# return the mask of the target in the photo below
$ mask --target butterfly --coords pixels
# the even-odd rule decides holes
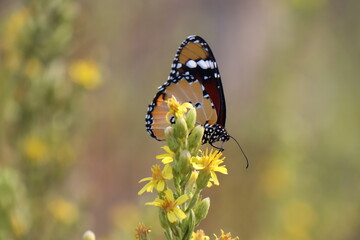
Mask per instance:
[[[207,42],[202,38],[198,36],[189,36],[180,46],[178,49],[171,67],[171,71],[167,81],[160,87],[151,104],[149,105],[145,120],[146,125],[146,129],[150,136],[160,141],[165,140],[164,130],[168,125],[165,116],[169,109],[165,101],[173,96],[181,103],[188,102],[192,103],[197,112],[197,123],[203,125],[204,129],[204,133],[202,141],[203,144],[208,143],[214,147],[214,143],[219,141],[224,142],[229,140],[230,136],[225,129],[226,113],[226,107],[224,93],[221,80],[220,75],[215,58]]]
[[[225,98],[219,71],[215,58],[207,42],[203,38],[193,35],[183,41],[178,49],[172,64],[170,74],[167,81],[163,85],[159,87],[154,99],[148,107],[145,122],[146,129],[150,136],[159,141],[165,140],[164,129],[169,126],[165,116],[169,110],[166,101],[173,96],[182,103],[189,102],[195,107],[197,114],[197,123],[204,127],[204,134],[202,140],[203,144],[208,143],[212,146],[222,151],[222,147],[218,147],[213,144],[216,142],[225,142],[232,138],[238,145],[246,160],[246,169],[249,165],[248,159],[237,140],[228,134],[225,129],[226,115],[226,109]]]

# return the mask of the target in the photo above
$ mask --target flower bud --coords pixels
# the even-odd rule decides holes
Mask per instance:
[[[174,136],[176,139],[180,139],[181,140],[185,139],[188,134],[188,130],[186,122],[184,118],[178,118],[173,126],[174,131],[173,129]]]
[[[196,121],[196,112],[195,108],[191,108],[186,115],[185,119],[187,124],[188,129],[193,129],[195,125]]]
[[[83,240],[96,240],[95,234],[91,231],[87,230],[89,231],[86,231],[83,235]]]
[[[198,175],[198,171],[193,171],[190,176],[189,180],[187,184],[188,190],[191,192],[195,186]]]
[[[202,126],[198,125],[192,130],[192,131],[190,135],[189,136],[188,142],[189,150],[192,155],[196,154],[200,146],[201,146],[203,134],[204,134],[204,129]]]
[[[172,152],[176,152],[179,148],[180,147],[178,143],[174,137],[173,132],[174,131],[172,127],[170,126],[166,128],[165,131],[164,131],[167,144]]]
[[[180,155],[178,166],[178,168],[179,172],[185,176],[191,171],[191,164],[190,162],[191,156],[189,152],[190,151],[185,150],[181,152]]]
[[[208,213],[210,206],[210,199],[208,198],[206,198],[200,201],[196,204],[195,209],[196,225],[198,225],[199,224],[201,220],[205,219]]]
[[[200,170],[199,175],[197,179],[197,187],[200,189],[202,189],[206,187],[209,181],[211,176],[209,171],[206,169],[201,171]]]
[[[195,223],[196,219],[195,216],[194,211],[192,208],[189,213],[189,215],[186,222],[183,223],[185,223],[182,227],[183,232],[185,232],[186,233],[183,239],[190,239],[195,227]]]

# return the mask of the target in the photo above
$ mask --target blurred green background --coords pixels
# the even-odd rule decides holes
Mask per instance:
[[[85,230],[92,229],[100,239],[133,239],[135,226],[140,222],[153,226],[153,239],[164,239],[157,221],[157,209],[143,205],[156,196],[149,194],[140,197],[136,194],[142,185],[136,182],[150,174],[150,165],[157,163],[155,156],[160,153],[162,144],[149,137],[145,130],[144,121],[147,107],[160,85],[166,81],[176,49],[187,36],[196,34],[208,41],[216,57],[221,73],[227,104],[227,129],[242,145],[250,160],[250,168],[246,170],[243,155],[232,140],[224,144],[229,176],[220,176],[220,186],[208,189],[204,194],[211,197],[210,213],[201,226],[209,236],[223,229],[242,239],[265,240],[299,239],[304,240],[360,239],[360,20],[360,2],[355,0],[249,0],[233,1],[200,0],[196,1],[142,0],[135,1],[113,0],[36,0],[20,1],[0,0],[0,239],[79,239]]]

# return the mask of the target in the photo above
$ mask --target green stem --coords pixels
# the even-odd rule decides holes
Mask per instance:
[[[197,188],[196,189],[196,190],[189,204],[187,209],[186,209],[185,213],[187,213],[192,209],[193,209],[199,197],[199,196],[201,189]]]
[[[178,196],[181,196],[182,194],[182,190],[180,185],[179,180],[177,176],[174,176],[174,186],[176,190],[176,194],[177,192]]]
[[[168,240],[172,240],[171,233],[169,230],[169,228],[166,228],[164,234],[165,232],[166,239]]]

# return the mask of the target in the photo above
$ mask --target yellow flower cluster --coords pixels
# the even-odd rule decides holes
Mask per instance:
[[[161,147],[166,153],[155,156],[165,165],[163,169],[158,165],[154,165],[151,170],[153,175],[139,181],[142,182],[148,182],[138,193],[139,195],[145,192],[151,192],[156,189],[158,196],[154,201],[146,203],[146,205],[153,205],[160,209],[160,218],[161,226],[164,228],[167,239],[204,240],[209,240],[202,230],[194,232],[195,227],[206,217],[210,206],[210,198],[201,199],[200,193],[204,188],[213,186],[211,184],[220,185],[216,173],[227,174],[227,168],[223,165],[225,158],[220,150],[206,149],[204,152],[199,149],[202,143],[201,141],[204,131],[203,127],[196,124],[196,111],[191,103],[179,103],[174,96],[173,96],[166,101],[169,108],[166,118],[170,126],[165,129],[165,137],[168,145]],[[222,240],[232,240],[222,233],[221,237],[215,239]],[[171,117],[174,117],[175,122],[170,123]]]

